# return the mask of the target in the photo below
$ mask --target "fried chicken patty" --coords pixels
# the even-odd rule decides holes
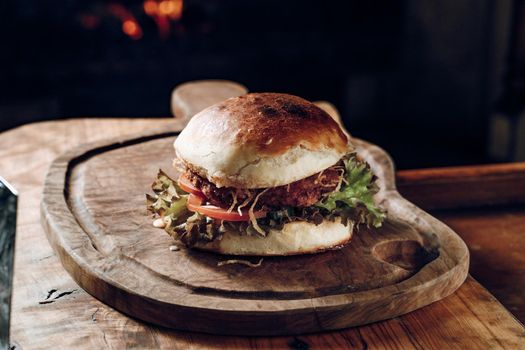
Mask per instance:
[[[281,207],[285,206],[298,207],[306,207],[311,206],[320,200],[323,194],[334,191],[340,182],[343,168],[341,165],[336,165],[321,172],[301,180],[296,181],[287,185],[264,189],[238,189],[230,187],[218,188],[212,183],[188,169],[183,174],[193,185],[201,190],[211,204],[225,208],[230,208],[233,204],[235,208],[241,204],[245,207],[249,206],[260,192],[265,191],[260,197],[256,204],[257,208],[268,207]]]

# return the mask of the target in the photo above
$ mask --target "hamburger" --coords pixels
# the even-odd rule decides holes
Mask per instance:
[[[259,256],[304,254],[339,248],[348,243],[359,225],[379,228],[386,214],[374,204],[373,196],[378,190],[374,176],[368,164],[358,157],[350,141],[337,123],[326,112],[304,99],[287,94],[269,93],[251,93],[215,104],[194,116],[174,142],[175,154],[174,164],[181,175],[174,180],[161,170],[152,186],[155,196],[147,195],[148,209],[157,217],[156,226],[162,226],[173,238],[189,247],[231,255],[252,255]]]

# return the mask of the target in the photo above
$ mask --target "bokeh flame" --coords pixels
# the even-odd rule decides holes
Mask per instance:
[[[124,5],[117,3],[108,4],[108,11],[114,16],[118,18],[122,21],[122,31],[132,39],[137,40],[142,37],[142,30],[138,22],[134,16]]]
[[[144,13],[151,17],[156,23],[160,37],[164,39],[170,35],[171,29],[171,22],[181,20],[184,6],[183,0],[145,0],[142,6]],[[120,3],[110,3],[105,7],[110,15],[119,19],[122,23],[121,29],[124,34],[135,40],[142,38],[143,32],[139,23],[131,11],[127,7]],[[81,14],[80,21],[84,28],[92,30],[98,27],[100,21],[103,15],[99,14]]]
[[[143,9],[146,14],[154,19],[157,25],[160,38],[166,38],[170,33],[170,21],[176,21],[181,19],[183,10],[183,0],[145,0],[143,4]]]
[[[142,36],[142,32],[141,28],[138,23],[135,20],[131,19],[126,19],[122,24],[122,31],[127,35],[133,39],[137,40],[141,38]]]

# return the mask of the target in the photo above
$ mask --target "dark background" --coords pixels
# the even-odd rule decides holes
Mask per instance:
[[[178,0],[171,0],[170,16],[148,15],[141,1],[9,0],[1,4],[0,107],[0,131],[30,122],[73,117],[157,117],[170,115],[170,94],[173,87],[184,81],[210,78],[235,80],[245,85],[252,91],[272,91],[292,93],[313,100],[329,100],[340,109],[346,126],[352,134],[380,145],[391,153],[399,168],[409,168],[492,162],[487,152],[489,118],[502,91],[512,29],[514,3],[509,0],[376,1],[184,0],[182,14],[172,8]],[[141,28],[126,34],[122,29],[125,21]]]

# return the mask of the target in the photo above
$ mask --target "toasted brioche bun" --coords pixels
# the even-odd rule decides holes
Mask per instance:
[[[195,115],[177,138],[174,145],[177,156],[189,169],[213,183],[218,187],[255,188],[275,187],[288,184],[315,174],[335,164],[350,150],[347,138],[337,123],[324,111],[310,102],[292,95],[273,93],[253,93],[229,99],[214,105]]]
[[[292,222],[285,225],[282,230],[271,230],[266,237],[252,236],[242,235],[236,232],[228,231],[224,233],[221,239],[206,243],[197,243],[196,248],[221,254],[232,255],[263,256],[272,256],[291,255],[315,253],[334,248],[341,247],[350,241],[353,233],[353,223],[349,222],[347,227],[340,223],[340,219],[333,222],[329,221],[325,221],[319,225],[305,222]]]

